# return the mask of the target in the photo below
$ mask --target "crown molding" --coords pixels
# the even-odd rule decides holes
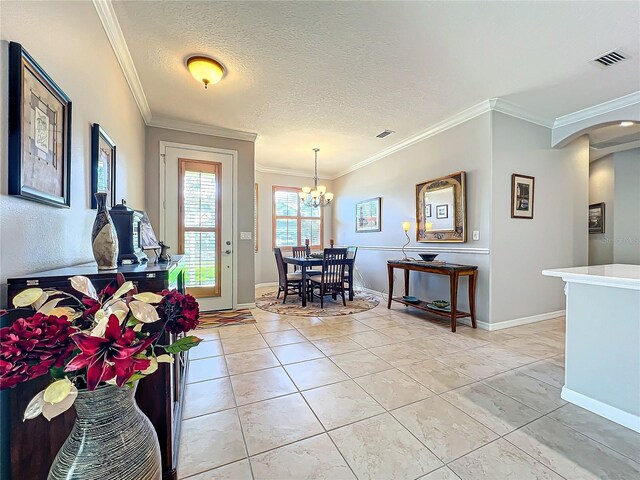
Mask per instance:
[[[620,109],[638,104],[640,104],[640,90],[627,95],[580,110],[563,116],[557,117],[553,125],[553,128],[557,128],[572,124],[615,111]]]
[[[554,120],[536,114],[516,104],[510,102],[501,98],[493,98],[489,100],[491,110],[495,111],[539,125],[548,128],[552,128],[554,125]]]
[[[146,124],[151,127],[156,127],[187,132],[221,137],[252,142],[255,142],[257,135],[256,133],[237,130],[216,126],[190,122],[163,117],[153,116]]]
[[[304,177],[313,178],[313,172],[308,172],[268,167],[257,163],[255,163],[255,171],[263,173],[294,176],[297,177]],[[322,178],[329,180],[333,180],[333,178],[324,176]]]
[[[425,139],[436,135],[442,132],[474,118],[491,110],[490,99],[467,109],[444,120],[402,141],[391,146],[386,149],[351,166],[337,173],[333,178],[334,179],[352,172],[392,154],[402,150]]]
[[[141,114],[146,124],[151,120],[151,111],[144,92],[129,50],[114,10],[111,0],[92,0],[95,8],[117,59],[119,63]]]

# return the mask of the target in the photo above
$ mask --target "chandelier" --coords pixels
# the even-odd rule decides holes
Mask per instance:
[[[314,148],[313,150],[315,155],[314,166],[314,185],[313,189],[304,185],[298,194],[303,205],[309,207],[324,207],[330,204],[334,198],[334,194],[326,191],[326,186],[322,185],[318,185],[317,164],[317,155],[320,148]]]

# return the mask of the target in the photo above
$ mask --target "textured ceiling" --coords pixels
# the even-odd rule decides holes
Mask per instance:
[[[462,110],[489,98],[501,97],[550,120],[566,114],[640,90],[640,2],[265,2],[115,1],[114,6],[153,115],[257,133],[256,162],[272,168],[312,170],[312,147],[319,146],[319,171],[328,177]],[[195,54],[210,55],[222,62],[229,71],[220,83],[206,90],[191,77],[185,66],[186,57]],[[594,67],[587,61],[614,48],[623,48],[632,59],[606,70]],[[397,132],[383,140],[374,137],[386,127]]]

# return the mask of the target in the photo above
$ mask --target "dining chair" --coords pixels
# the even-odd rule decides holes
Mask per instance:
[[[281,249],[276,247],[274,250],[275,257],[278,270],[279,284],[277,296],[279,300],[280,293],[284,291],[283,305],[286,301],[288,293],[293,293],[299,295],[301,294],[301,284],[302,280],[301,273],[297,272],[292,273],[288,273],[288,267],[284,260]]]
[[[339,293],[342,297],[343,305],[346,306],[344,283],[345,263],[347,252],[347,248],[324,248],[322,270],[320,275],[313,276],[309,280],[311,288],[312,300],[315,294],[315,290],[317,287],[322,309],[323,307],[324,295],[331,294],[334,300]]]
[[[293,258],[306,258],[306,246],[293,246],[292,248]],[[310,269],[306,272],[308,276],[312,275],[316,275],[321,274],[319,270]],[[297,265],[294,265],[294,271],[300,271],[301,267]]]
[[[350,276],[353,282],[353,270],[355,267],[355,263],[358,247],[356,246],[348,246],[347,250],[346,258],[353,261],[345,267],[345,272],[344,277],[345,287],[350,293],[350,299],[352,299],[353,293],[353,285],[350,284]]]

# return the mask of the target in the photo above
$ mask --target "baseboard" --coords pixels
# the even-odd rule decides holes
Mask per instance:
[[[581,394],[563,386],[561,394],[561,398],[571,403],[583,408],[630,429],[640,433],[640,415],[635,415]]]
[[[494,323],[490,323],[488,329],[492,331],[498,330],[534,323],[559,317],[565,315],[566,311],[564,310],[560,310],[558,311],[550,312],[531,316],[527,317],[523,317],[505,321]]]
[[[236,309],[251,309],[256,308],[256,303],[254,302],[250,303],[245,303],[237,304],[235,308]]]
[[[276,287],[278,286],[278,282],[268,282],[264,283],[261,283],[255,284],[255,288],[270,287]]]

